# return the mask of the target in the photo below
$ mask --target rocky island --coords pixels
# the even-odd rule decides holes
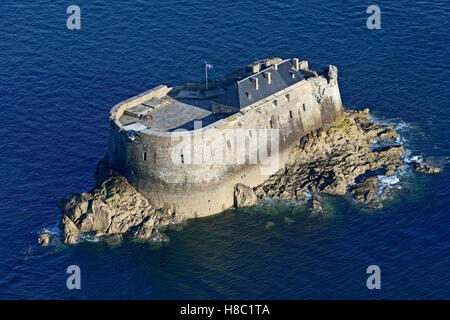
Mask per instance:
[[[269,198],[304,201],[316,211],[321,209],[320,193],[352,197],[362,204],[375,208],[382,208],[382,200],[389,190],[380,186],[380,178],[392,176],[398,168],[404,165],[404,148],[397,140],[398,135],[392,126],[380,125],[371,120],[369,109],[359,110],[343,110],[337,80],[337,67],[327,66],[322,73],[310,70],[305,60],[271,58],[252,63],[243,71],[206,88],[193,84],[172,88],[161,86],[117,105],[110,112],[111,133],[107,155],[98,164],[95,176],[96,184],[93,190],[60,200],[62,240],[67,244],[75,244],[81,233],[108,240],[120,241],[124,238],[163,241],[167,238],[159,229],[189,219],[216,214],[229,208],[257,205],[258,201]],[[271,163],[269,171],[260,169],[267,167],[267,158],[274,155],[274,144],[270,144],[270,156],[252,163],[252,151],[248,147],[249,141],[263,129],[277,134],[267,139],[270,143],[277,142],[279,150],[275,168]],[[194,162],[189,158],[198,153],[205,155],[205,150],[216,154],[225,151],[233,152],[234,160],[243,153],[244,162]],[[438,173],[439,169],[422,162],[414,162],[415,170],[426,173]],[[49,244],[49,233],[42,233],[37,241],[44,246]],[[202,128],[195,128],[197,120],[202,120]],[[239,144],[239,136],[245,136],[244,144]],[[235,136],[227,136],[230,130]]]

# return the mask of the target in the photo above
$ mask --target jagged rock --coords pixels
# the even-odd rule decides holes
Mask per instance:
[[[320,188],[314,188],[316,192],[317,191],[321,191],[328,194],[335,195],[345,195],[346,191],[347,183],[343,178],[339,178],[332,181],[332,182],[321,189]]]
[[[322,210],[322,205],[320,197],[317,196],[317,195],[313,195],[311,199],[312,209],[317,212]]]
[[[413,161],[413,165],[416,171],[419,172],[427,174],[436,174],[440,172],[440,169],[429,164],[421,162],[415,161]]]
[[[380,139],[394,139],[398,137],[398,135],[396,131],[391,127],[386,127],[385,129],[377,133],[377,138]]]
[[[79,230],[72,220],[66,215],[64,215],[61,221],[62,237],[64,243],[69,244],[74,244],[77,239],[79,234]]]
[[[368,204],[372,202],[377,194],[378,190],[378,178],[376,177],[372,177],[367,179],[360,183],[354,185],[350,188],[349,192],[356,200],[365,204]]]
[[[131,186],[123,176],[113,175],[102,182],[100,186],[88,193],[79,194],[75,194],[68,199],[60,202],[60,205],[63,215],[61,226],[63,233],[63,239],[66,244],[74,243],[77,238],[79,231],[83,231],[94,232],[97,237],[101,237],[108,238],[112,236],[122,235],[136,229],[138,238],[146,238],[153,237],[153,233],[159,228],[172,222],[179,222],[180,218],[169,210],[162,208],[154,208],[144,196]],[[159,240],[163,235],[158,235]]]
[[[391,175],[395,174],[395,169],[397,168],[393,165],[388,165],[385,171],[385,175]]]
[[[150,217],[140,224],[138,228],[133,235],[135,238],[142,239],[146,239],[151,237],[155,232],[155,221],[153,217]]]
[[[40,234],[38,238],[38,243],[43,247],[47,247],[49,245],[50,241],[51,234],[46,232],[41,234]]]
[[[290,158],[285,167],[272,176],[263,183],[255,188],[255,192],[261,199],[267,196],[301,200],[305,191],[316,192],[321,192],[334,195],[346,195],[348,186],[354,183],[356,178],[369,171],[387,168],[388,173],[403,165],[404,148],[400,145],[392,145],[371,149],[372,140],[392,139],[398,135],[392,126],[384,126],[371,122],[369,108],[361,111],[346,111],[344,119],[328,130],[325,134],[321,131],[309,133],[300,139],[298,148],[291,153]],[[366,190],[367,195],[362,196],[366,202],[374,195]],[[369,180],[368,184],[372,187],[375,180]]]
[[[111,218],[114,214],[111,208],[106,205],[102,200],[97,198],[97,199],[90,200],[90,207],[88,211],[84,214],[83,219],[79,221],[79,229],[83,231],[94,231],[101,232],[105,233],[110,225],[111,221]]]
[[[253,189],[243,184],[239,183],[235,185],[234,194],[234,204],[236,208],[251,206],[257,204],[258,199]]]

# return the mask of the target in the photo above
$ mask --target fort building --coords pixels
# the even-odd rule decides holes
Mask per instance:
[[[337,79],[337,68],[329,65],[320,73],[309,69],[308,62],[297,59],[270,58],[251,63],[241,72],[209,86],[209,91],[199,84],[188,84],[182,87],[169,87],[161,85],[116,105],[110,111],[110,134],[107,155],[109,167],[127,178],[132,185],[155,205],[168,208],[187,218],[201,217],[221,212],[233,205],[233,191],[236,184],[241,183],[254,187],[265,181],[271,173],[285,166],[289,152],[304,135],[322,128],[326,130],[343,117],[343,109]],[[262,137],[262,133],[267,134],[268,148],[267,153],[273,162],[269,164],[256,154],[261,151],[250,147],[253,141]],[[215,159],[226,159],[231,153],[233,161],[215,161]],[[271,167],[269,171],[264,167]]]

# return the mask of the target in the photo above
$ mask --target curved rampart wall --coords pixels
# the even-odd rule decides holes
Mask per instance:
[[[179,214],[189,218],[205,216],[221,212],[233,205],[233,189],[235,184],[240,182],[253,187],[263,182],[268,176],[284,166],[290,149],[306,134],[320,128],[327,129],[343,116],[343,109],[336,78],[317,77],[314,81],[304,80],[276,94],[243,109],[239,112],[206,127],[191,131],[163,132],[147,129],[137,132],[125,131],[119,120],[124,110],[153,97],[164,97],[171,89],[165,86],[160,86],[112,107],[110,114],[111,131],[107,155],[110,167],[125,176],[133,186],[157,206],[170,208]],[[256,135],[269,137],[268,150],[271,145],[270,137],[279,141],[279,156],[277,160],[273,153],[267,160],[272,161],[270,166],[254,162],[254,152],[249,152],[250,146]],[[226,155],[235,154],[234,161],[225,161]],[[269,131],[276,128],[280,131]]]

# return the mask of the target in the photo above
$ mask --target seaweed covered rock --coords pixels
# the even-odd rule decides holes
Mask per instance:
[[[413,161],[413,165],[416,171],[419,172],[427,174],[436,174],[440,172],[440,169],[431,165],[430,164],[417,161]]]

